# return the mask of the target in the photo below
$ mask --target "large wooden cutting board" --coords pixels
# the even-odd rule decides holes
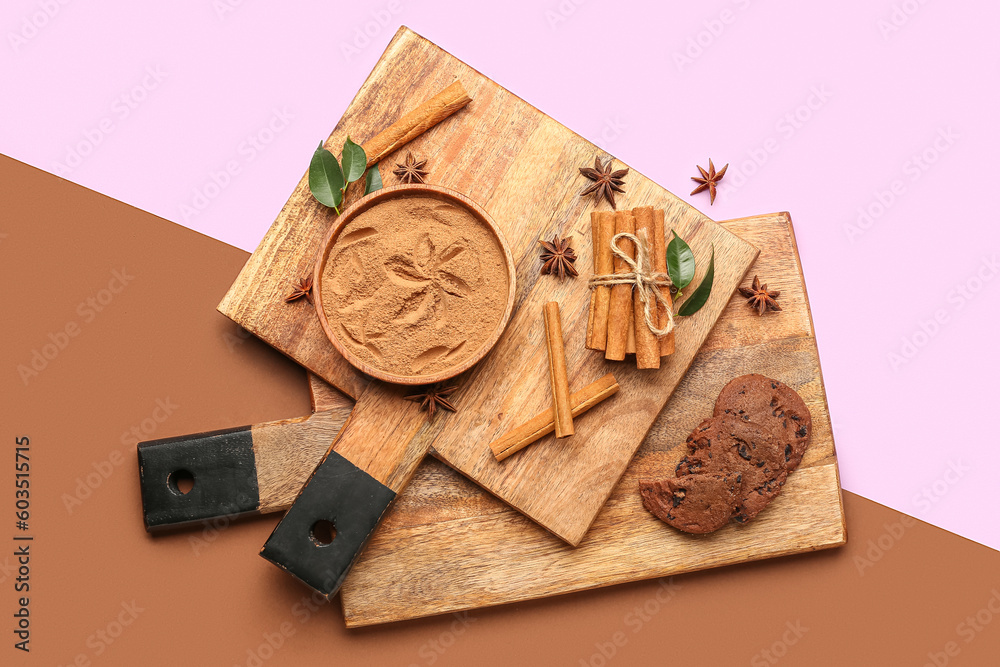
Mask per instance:
[[[436,456],[572,545],[580,542],[655,418],[685,372],[737,284],[757,254],[757,249],[637,172],[630,172],[618,205],[629,208],[647,205],[665,209],[668,229],[675,229],[694,249],[701,279],[714,246],[716,264],[714,293],[702,310],[678,323],[676,351],[658,371],[637,371],[634,360],[612,363],[583,348],[589,300],[586,278],[591,272],[590,212],[607,204],[579,194],[589,182],[580,175],[579,167],[593,164],[595,156],[608,157],[604,152],[417,34],[401,28],[326,143],[333,148],[341,145],[348,134],[361,144],[455,80],[460,79],[474,101],[465,108],[386,159],[381,166],[383,181],[395,184],[390,167],[409,151],[428,161],[429,183],[455,189],[485,207],[506,237],[516,262],[517,286],[515,314],[500,341],[486,359],[459,380],[460,388],[451,398],[461,408],[457,414],[444,413],[414,431],[413,452],[431,446]],[[368,382],[341,359],[321,330],[315,314],[304,301],[288,305],[282,301],[296,277],[310,275],[320,239],[334,219],[333,213],[312,200],[305,175],[219,307],[220,311],[355,399]],[[612,370],[622,391],[577,421],[575,436],[557,442],[552,436],[499,464],[489,450],[488,443],[551,405],[541,309],[548,300],[561,305],[571,387],[574,392]],[[579,257],[582,278],[562,281],[539,274],[538,239],[570,235]],[[368,446],[374,451],[382,444],[373,438]]]
[[[761,247],[761,255],[749,274],[757,273],[773,289],[780,289],[783,311],[759,317],[735,294],[679,387],[663,411],[579,548],[570,548],[439,463],[426,461],[392,510],[342,587],[341,594],[347,626],[362,626],[555,595],[609,585],[843,545],[846,536],[835,449],[810,312],[790,220],[785,213],[728,222],[726,227]],[[785,381],[802,395],[812,413],[814,428],[811,444],[799,468],[791,475],[782,494],[752,522],[743,526],[732,524],[709,536],[687,536],[667,526],[642,509],[637,480],[669,476],[682,454],[685,435],[711,413],[718,392],[730,378],[754,371]]]

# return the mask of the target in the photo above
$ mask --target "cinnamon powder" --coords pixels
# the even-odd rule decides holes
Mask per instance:
[[[324,312],[338,339],[362,361],[386,373],[403,376],[427,375],[444,371],[465,362],[491,338],[506,309],[509,282],[504,253],[493,232],[465,208],[432,197],[411,197],[388,200],[358,215],[340,232],[324,268],[322,292]]]

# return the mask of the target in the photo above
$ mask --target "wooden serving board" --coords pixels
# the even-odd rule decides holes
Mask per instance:
[[[493,352],[460,380],[461,388],[451,397],[460,409],[457,414],[445,413],[412,430],[414,439],[407,451],[427,450],[569,543],[579,544],[657,415],[684,374],[733,291],[756,256],[758,250],[634,170],[629,173],[619,204],[623,209],[646,205],[665,209],[667,226],[682,235],[694,249],[701,279],[714,245],[716,265],[714,293],[702,310],[678,323],[676,352],[656,371],[636,371],[634,359],[612,364],[583,347],[590,294],[585,279],[591,272],[590,211],[607,204],[579,194],[589,183],[578,171],[606,153],[407,28],[400,29],[326,143],[330,147],[340,146],[348,134],[361,144],[458,78],[473,99],[469,105],[387,158],[380,166],[385,183],[396,183],[390,167],[409,151],[428,161],[429,183],[457,190],[488,210],[509,243],[518,269],[515,314]],[[345,363],[323,333],[315,313],[304,300],[288,305],[283,300],[295,280],[311,273],[321,239],[334,219],[333,212],[312,200],[305,175],[218,308],[221,312],[355,399],[361,397],[369,380]],[[575,437],[557,441],[551,436],[501,463],[494,461],[488,443],[551,405],[541,309],[546,301],[561,303],[571,390],[576,390],[613,371],[622,391],[578,420]],[[540,275],[539,238],[572,236],[582,278],[564,281]],[[374,457],[382,444],[375,438],[364,441]],[[411,471],[402,469],[393,475],[405,481]]]
[[[572,549],[436,461],[423,463],[340,590],[347,626],[356,627],[544,597],[632,581],[838,546],[847,540],[833,437],[809,306],[790,220],[786,213],[726,222],[726,227],[761,248],[760,256],[750,272],[781,292],[782,311],[758,317],[739,295],[734,295],[683,381],[659,417],[581,545]],[[733,377],[754,371],[782,380],[799,392],[812,412],[814,428],[811,444],[799,468],[789,478],[782,494],[752,522],[742,526],[734,523],[708,536],[689,536],[666,526],[643,509],[638,491],[638,479],[670,476],[683,452],[685,436],[703,419],[710,416],[719,390]]]

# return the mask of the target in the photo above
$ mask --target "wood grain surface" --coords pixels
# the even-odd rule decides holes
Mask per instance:
[[[460,191],[488,211],[508,240],[517,268],[516,312],[496,347],[480,364],[460,377],[461,388],[451,397],[461,410],[456,414],[443,414],[414,431],[422,446],[569,543],[580,542],[654,420],[689,365],[743,274],[756,256],[758,250],[634,170],[629,173],[620,207],[649,206],[665,209],[667,224],[690,243],[698,260],[700,281],[714,244],[716,261],[715,289],[704,309],[677,324],[677,349],[658,372],[636,370],[634,359],[608,364],[600,354],[583,349],[590,295],[584,278],[563,281],[539,274],[538,239],[571,236],[582,268],[593,266],[590,238],[590,211],[608,205],[578,194],[588,184],[577,168],[609,155],[407,28],[401,28],[327,141],[329,147],[341,146],[348,133],[361,144],[458,78],[463,83],[473,102],[385,159],[383,174],[408,151],[428,161],[429,183]],[[368,380],[336,353],[307,302],[283,303],[291,283],[311,272],[323,236],[334,220],[334,213],[312,200],[305,175],[219,307],[220,311],[352,397],[359,398]],[[543,328],[537,315],[543,303],[555,300],[561,304],[571,388],[581,387],[613,371],[622,391],[579,419],[575,436],[558,441],[551,436],[499,464],[487,444],[550,405]]]
[[[401,385],[387,385],[376,390],[374,384],[359,397],[351,416],[345,424],[331,448],[396,493],[400,492],[412,476],[427,452],[429,440],[419,437],[426,424],[426,413],[422,412],[418,402],[404,400],[404,396],[412,392],[414,388]]]
[[[436,461],[425,461],[399,499],[340,590],[347,626],[362,626],[537,598],[736,563],[839,546],[847,540],[833,437],[809,307],[791,223],[786,213],[727,222],[724,226],[762,248],[747,280],[756,273],[774,289],[780,289],[783,311],[759,317],[738,294],[734,295],[671,400],[666,405],[580,546],[571,548]],[[731,524],[708,536],[685,535],[663,524],[643,509],[637,487],[639,478],[670,477],[683,452],[685,436],[703,419],[711,415],[718,392],[733,377],[754,371],[782,380],[799,392],[813,413],[813,438],[799,469],[791,475],[782,494],[748,525]]]
[[[312,373],[307,373],[307,377],[311,402],[313,411],[316,412],[340,407],[346,405],[353,407],[354,401],[337,389],[318,376]]]
[[[287,509],[290,499],[294,499],[316,465],[323,457],[352,413],[353,403],[344,397],[339,405],[333,405],[310,416],[255,425],[251,429],[261,514]]]

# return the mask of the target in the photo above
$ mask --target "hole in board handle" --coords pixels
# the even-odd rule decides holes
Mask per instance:
[[[333,522],[325,519],[318,520],[310,527],[309,534],[310,539],[318,546],[326,546],[332,543],[336,536],[336,530]]]
[[[171,473],[168,477],[168,485],[173,492],[179,495],[185,495],[191,491],[194,485],[194,475],[189,471],[182,468]]]

